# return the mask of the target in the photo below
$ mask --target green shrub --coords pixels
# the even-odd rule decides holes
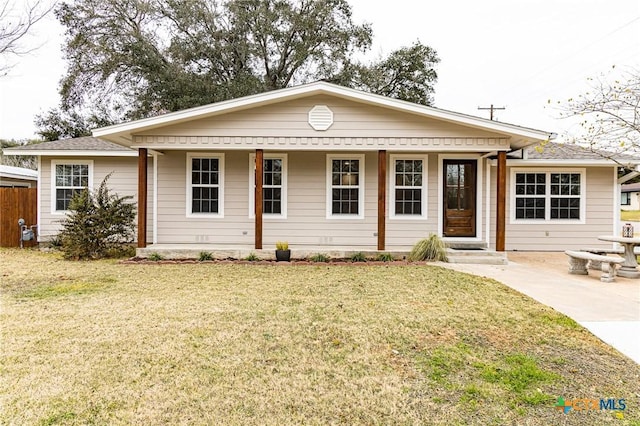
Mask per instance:
[[[288,250],[288,242],[286,241],[280,241],[276,242],[276,249],[281,251],[285,251]]]
[[[355,252],[357,253],[353,253],[350,257],[350,261],[353,262],[366,262],[367,260],[365,255],[361,252]]]
[[[408,259],[411,261],[422,261],[426,260],[439,261],[447,261],[446,245],[436,234],[430,234],[428,238],[419,241],[415,244],[410,253]]]
[[[49,239],[48,244],[50,248],[57,249],[61,249],[63,244],[61,235],[59,234],[58,234]]]
[[[153,261],[159,261],[164,260],[164,256],[156,252],[149,254],[148,260]]]
[[[328,255],[322,253],[318,253],[313,255],[309,258],[311,260],[309,261],[320,263],[325,263],[329,262],[330,258]]]
[[[62,229],[60,236],[64,257],[68,259],[95,259],[109,257],[123,253],[127,253],[129,244],[133,242],[135,225],[136,209],[135,205],[127,201],[134,197],[128,196],[120,197],[116,194],[110,193],[107,183],[111,173],[104,178],[97,191],[93,192],[88,189],[77,191],[71,200],[66,218],[61,221]]]
[[[202,262],[203,261],[209,261],[213,260],[213,254],[210,252],[203,251],[199,253],[199,255],[198,260]]]
[[[250,261],[258,261],[260,260],[258,256],[254,253],[252,251],[245,259],[245,260]]]
[[[376,259],[377,261],[390,262],[394,261],[396,259],[389,253],[381,253],[377,255]]]

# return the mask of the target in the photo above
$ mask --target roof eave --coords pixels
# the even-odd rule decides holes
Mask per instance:
[[[120,151],[98,150],[8,150],[8,149],[3,152],[6,155],[44,156],[91,156],[114,157],[121,157],[138,156],[137,152],[133,150],[126,151],[124,150]]]
[[[565,165],[572,166],[590,166],[613,167],[621,166],[614,161],[604,159],[600,160],[594,159],[589,160],[585,159],[508,159],[507,161],[509,166],[556,166],[556,167]],[[491,160],[491,165],[497,165],[496,160]],[[636,164],[635,162],[630,164]]]
[[[37,181],[37,176],[27,175],[8,173],[3,173],[5,172],[1,173],[0,174],[0,178],[9,179],[17,179],[22,180]]]

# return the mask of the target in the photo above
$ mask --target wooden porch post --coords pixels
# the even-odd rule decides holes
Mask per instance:
[[[496,251],[505,251],[505,219],[506,211],[505,213],[506,205],[505,201],[506,199],[506,151],[499,151],[497,159],[497,177],[496,200]]]
[[[385,250],[385,242],[386,238],[385,234],[386,228],[386,187],[387,161],[386,150],[379,150],[378,153],[378,229],[377,250]]]
[[[263,149],[256,149],[255,162],[255,240],[255,249],[262,249],[263,219]]]
[[[137,247],[142,248],[146,248],[147,226],[147,175],[148,167],[147,148],[138,148],[138,214]]]

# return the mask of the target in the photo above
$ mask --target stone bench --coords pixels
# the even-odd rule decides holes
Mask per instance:
[[[587,266],[587,262],[600,262],[602,274],[600,280],[604,282],[611,282],[615,281],[616,270],[616,266],[624,262],[624,259],[620,257],[613,257],[582,251],[572,251],[568,250],[564,253],[569,256],[569,274],[588,275]]]
[[[604,256],[608,254],[616,254],[622,256],[624,255],[624,250],[620,248],[621,249],[603,248],[584,248],[580,250],[586,252]],[[601,261],[590,260],[588,264],[588,269],[601,270]]]

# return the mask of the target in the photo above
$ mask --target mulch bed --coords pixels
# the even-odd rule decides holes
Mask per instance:
[[[320,266],[323,265],[332,266],[337,265],[350,266],[395,266],[418,265],[424,265],[428,263],[424,261],[418,262],[411,262],[406,260],[382,261],[371,260],[364,262],[354,262],[349,259],[331,259],[327,262],[315,262],[308,260],[293,260],[288,262],[284,261],[268,260],[257,260],[253,261],[229,258],[225,259],[200,261],[196,259],[166,259],[154,261],[147,258],[138,257],[135,257],[118,262],[122,264],[147,264],[151,265],[164,264],[229,264],[252,265],[279,265],[283,266],[316,265]]]

